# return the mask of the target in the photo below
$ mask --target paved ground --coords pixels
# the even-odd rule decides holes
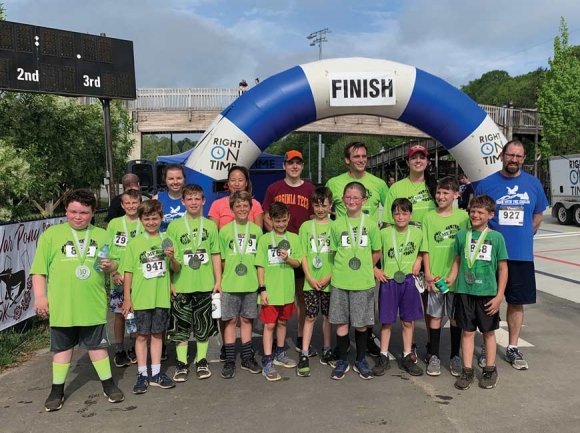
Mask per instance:
[[[498,388],[483,391],[476,386],[462,393],[453,387],[454,380],[446,370],[438,377],[412,378],[394,366],[385,376],[364,382],[352,370],[343,381],[330,381],[330,368],[319,364],[317,358],[312,359],[312,377],[298,378],[291,369],[282,372],[287,380],[270,384],[260,375],[252,375],[239,369],[235,379],[227,381],[220,378],[221,364],[211,364],[214,376],[204,382],[193,379],[169,391],[151,387],[145,395],[135,396],[130,393],[137,368],[115,369],[114,374],[128,398],[118,406],[107,403],[85,351],[77,350],[67,382],[65,404],[61,412],[44,413],[43,403],[50,389],[51,375],[51,355],[45,351],[28,363],[0,376],[0,432],[67,431],[71,432],[186,431],[228,432],[271,429],[280,432],[313,431],[383,432],[388,431],[473,432],[514,430],[529,432],[578,432],[580,423],[580,396],[577,385],[580,381],[580,370],[573,365],[580,353],[580,228],[559,226],[547,213],[535,244],[538,289],[538,304],[527,309],[521,345],[531,370],[517,372],[504,361],[504,347],[499,346],[497,363],[500,377]],[[392,353],[401,353],[400,328],[393,333]],[[421,346],[425,339],[424,323],[417,326],[416,340]],[[170,359],[161,367],[170,374],[173,372],[174,353],[170,351]],[[443,332],[443,359],[449,346],[448,332]],[[209,357],[217,357],[217,342],[212,342]],[[501,345],[506,332],[499,331],[498,340]],[[316,333],[315,344],[320,345],[320,334]],[[257,333],[254,342],[258,347],[261,341]]]

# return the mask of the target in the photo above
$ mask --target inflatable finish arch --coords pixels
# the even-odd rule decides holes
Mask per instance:
[[[474,184],[500,169],[499,154],[506,140],[493,121],[477,104],[461,91],[439,78],[414,67],[385,60],[361,58],[345,58],[324,60],[298,66],[272,76],[241,96],[218,116],[204,134],[186,163],[188,182],[200,184],[204,189],[209,204],[218,196],[214,187],[215,180],[224,179],[231,165],[251,166],[263,150],[272,143],[300,127],[324,118],[352,114],[363,114],[380,116],[398,120],[418,128],[443,144],[458,162]]]

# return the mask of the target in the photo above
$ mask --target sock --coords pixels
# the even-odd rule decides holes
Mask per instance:
[[[124,350],[124,343],[117,343],[116,346],[116,352],[120,352]]]
[[[413,353],[411,352],[407,352],[409,353],[403,352],[403,358],[404,358],[408,355]]]
[[[507,348],[507,350],[514,349],[518,349],[518,347],[513,345],[509,344]]]
[[[308,357],[309,350],[302,350],[301,352],[301,356],[305,356]]]
[[[441,329],[439,328],[437,329],[429,329],[430,341],[430,351],[431,355],[435,356],[440,359],[439,347],[440,349],[440,343]]]
[[[386,352],[381,352],[383,351],[379,352],[386,357],[389,358],[388,351]]]
[[[365,358],[365,354],[367,345],[367,338],[371,338],[368,336],[372,335],[372,331],[368,330],[360,332],[362,331],[355,330],[356,355],[356,361],[361,361]]]
[[[330,348],[331,347],[323,346],[323,354],[325,355],[329,352]]]
[[[151,367],[152,373],[152,378],[160,373],[160,369],[161,365],[160,364],[154,365],[152,363]]]
[[[337,336],[337,346],[340,359],[346,361],[347,359],[347,353],[348,347],[350,342],[348,334],[344,336]]]
[[[450,357],[452,358],[456,356],[459,356],[460,347],[461,343],[461,336],[462,332],[460,328],[456,326],[450,325],[451,345],[451,352]]]
[[[138,373],[143,376],[145,377],[149,377],[148,376],[147,366],[139,366],[138,369]]]
[[[136,341],[136,338],[134,337],[130,337],[130,346],[133,350],[134,349]]]
[[[112,377],[110,362],[108,355],[107,357],[99,361],[92,362],[93,365],[101,381],[109,379]]]
[[[251,358],[253,354],[252,342],[248,340],[248,342],[242,344],[242,360],[247,360]]]
[[[177,345],[176,348],[177,360],[182,363],[187,364],[188,346],[189,345]]]
[[[225,344],[224,347],[225,347],[226,361],[231,362],[235,362],[236,353],[235,352],[235,343],[233,344]]]
[[[272,361],[272,355],[264,355],[262,358],[262,365],[265,366]]]
[[[64,364],[57,363],[53,362],[53,384],[64,384],[68,371],[70,367],[70,363]]]
[[[367,335],[368,341],[370,341],[374,342],[374,337],[373,328],[367,328]]]
[[[283,345],[282,347],[276,346],[275,351],[275,356],[276,356],[284,352],[285,349]]]

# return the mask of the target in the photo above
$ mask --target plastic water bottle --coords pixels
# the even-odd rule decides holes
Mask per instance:
[[[126,317],[125,321],[126,329],[127,334],[137,333],[137,326],[135,316],[133,312],[129,312]]]
[[[110,248],[108,243],[105,243],[99,250],[97,254],[97,256],[94,263],[94,270],[97,272],[102,272],[102,270],[99,266],[102,264],[102,260],[108,258],[110,253]]]
[[[221,298],[220,293],[214,293],[212,296],[212,318],[215,319],[220,319],[222,314],[221,309]]]

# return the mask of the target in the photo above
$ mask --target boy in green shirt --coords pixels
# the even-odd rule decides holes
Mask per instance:
[[[209,344],[209,338],[217,334],[217,321],[212,318],[212,295],[216,293],[221,294],[221,285],[222,273],[217,224],[203,217],[202,213],[205,202],[204,191],[200,185],[187,184],[182,193],[182,202],[186,209],[186,214],[181,218],[173,220],[168,226],[167,235],[175,242],[175,254],[181,266],[180,270],[173,277],[170,323],[168,331],[168,339],[176,343],[177,364],[173,378],[175,382],[185,382],[188,377],[188,343],[192,328],[196,341],[196,374],[198,379],[206,379],[212,375],[206,358]]]
[[[142,200],[139,191],[133,190],[127,190],[121,196],[121,207],[125,212],[125,216],[112,219],[108,225],[107,231],[112,242],[110,253],[110,257],[118,263],[121,262],[127,246],[129,242],[142,232],[141,224],[137,214],[137,210]],[[116,343],[114,362],[117,367],[125,367],[137,362],[134,346],[135,344],[136,334],[132,333],[130,336],[130,347],[128,352],[125,351],[124,344],[125,320],[123,314],[123,277],[119,272],[115,271],[111,275],[113,282],[113,288],[110,293],[110,309],[114,316],[114,332]]]
[[[296,367],[296,362],[288,357],[285,348],[287,321],[296,313],[294,269],[300,267],[301,252],[299,236],[287,231],[290,216],[287,206],[281,202],[273,202],[269,207],[268,212],[272,226],[272,231],[260,238],[255,263],[257,268],[258,284],[258,290],[262,306],[260,314],[260,318],[264,324],[263,343],[262,375],[269,381],[277,381],[282,379],[274,365],[292,368]],[[277,345],[273,358],[272,351],[274,329],[276,329],[276,337]]]
[[[135,238],[128,246],[119,270],[124,274],[124,296],[123,313],[125,317],[130,311],[134,311],[137,328],[136,350],[138,370],[137,380],[133,390],[134,395],[146,393],[149,385],[170,389],[176,385],[169,377],[160,371],[162,344],[162,334],[166,330],[169,317],[170,297],[170,269],[174,272],[179,272],[180,265],[175,258],[171,240],[159,232],[163,216],[163,206],[157,199],[144,201],[138,208],[138,215],[144,229],[143,233]],[[150,336],[151,380],[148,376],[147,363],[147,345]]]
[[[45,411],[56,411],[62,408],[64,400],[64,384],[69,369],[74,347],[83,344],[88,350],[89,356],[102,383],[104,393],[110,402],[117,403],[124,400],[124,394],[113,382],[107,348],[109,344],[106,327],[107,317],[107,297],[104,285],[104,274],[113,272],[119,266],[116,262],[107,258],[101,260],[98,272],[95,268],[95,260],[99,249],[108,241],[106,231],[90,225],[97,203],[94,194],[87,190],[74,190],[67,197],[65,202],[67,223],[51,226],[39,238],[37,249],[30,271],[34,293],[35,313],[42,318],[49,318],[51,343],[50,348],[53,353],[53,382],[50,394],[45,402]]]
[[[252,320],[258,317],[257,294],[258,280],[255,265],[255,259],[257,251],[257,244],[262,234],[261,227],[247,220],[252,206],[252,195],[246,191],[237,191],[229,197],[230,208],[234,214],[235,219],[220,229],[219,238],[223,272],[222,283],[222,319],[226,324],[224,335],[225,361],[221,376],[225,379],[232,379],[235,375],[235,357],[236,325],[239,317],[241,323],[240,328],[242,347],[242,359],[241,368],[257,375],[263,371],[255,360],[252,345]]]
[[[333,255],[330,249],[330,238],[332,222],[329,218],[330,211],[333,203],[331,190],[327,187],[317,187],[313,192],[311,199],[315,218],[303,223],[299,231],[302,253],[302,268],[305,274],[306,282],[304,290],[306,313],[306,318],[304,327],[302,353],[297,368],[297,375],[304,377],[310,376],[310,370],[308,352],[310,345],[315,322],[320,311],[323,317],[323,346],[320,360],[321,364],[326,365],[333,359],[333,353],[330,348],[331,340],[331,325],[328,318],[330,298],[330,284],[333,261]]]
[[[428,296],[426,311],[429,335],[428,352],[425,359],[428,365],[426,371],[427,375],[434,376],[440,375],[440,342],[442,318],[447,315],[450,321],[451,350],[450,357],[450,371],[452,375],[457,377],[461,374],[462,366],[459,354],[461,338],[461,331],[456,325],[453,312],[455,285],[449,285],[449,292],[443,293],[436,288],[433,280],[438,277],[448,284],[448,279],[454,260],[453,247],[457,233],[469,227],[469,216],[464,210],[453,207],[454,200],[458,198],[458,182],[452,177],[445,177],[438,183],[435,197],[438,207],[434,210],[427,213],[422,223],[423,240],[421,249],[425,274],[425,280]]]
[[[499,308],[503,299],[508,277],[508,269],[507,262],[508,256],[504,238],[501,233],[488,229],[488,221],[493,218],[495,210],[495,201],[487,195],[480,195],[472,199],[469,213],[472,229],[458,232],[454,245],[455,260],[449,279],[450,283],[457,281],[455,300],[455,318],[458,326],[462,331],[462,341],[463,369],[461,375],[455,382],[455,387],[462,390],[468,389],[474,380],[473,358],[475,333],[478,327],[483,336],[487,362],[478,385],[482,388],[487,389],[494,388],[499,380],[495,364],[496,346],[495,330],[499,328]]]

